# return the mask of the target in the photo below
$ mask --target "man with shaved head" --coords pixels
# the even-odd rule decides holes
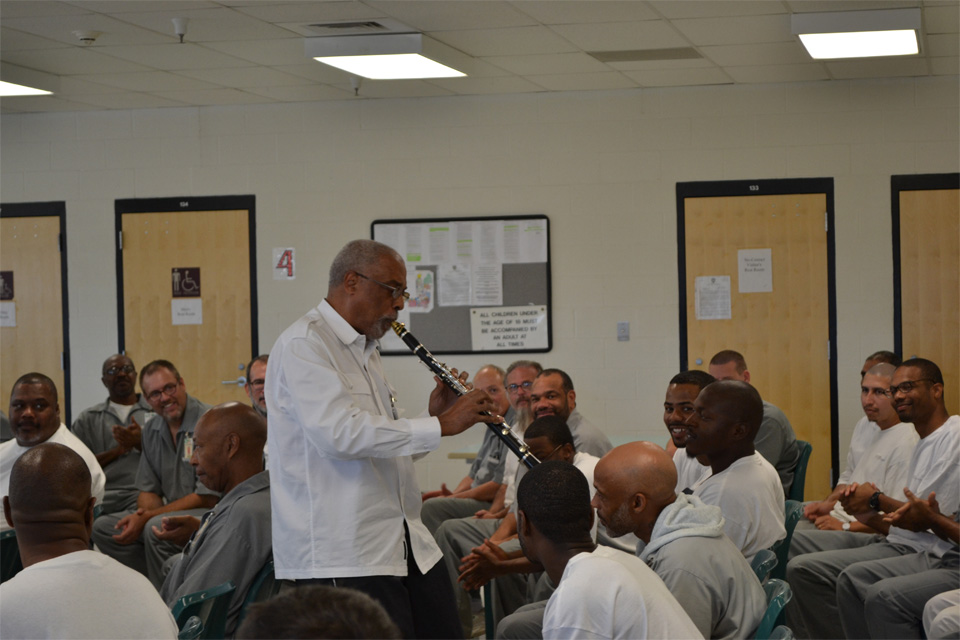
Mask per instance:
[[[145,577],[103,554],[89,549],[95,501],[90,492],[91,475],[85,462],[76,452],[59,443],[45,442],[32,447],[13,464],[8,495],[3,498],[5,520],[15,529],[24,569],[0,587],[0,638],[176,638],[178,630],[170,611]]]
[[[651,442],[634,442],[617,447],[601,459],[594,472],[595,494],[592,501],[600,523],[612,538],[631,532],[638,536],[637,556],[653,569],[664,582],[705,638],[742,638],[751,636],[762,618],[766,604],[763,590],[748,562],[724,532],[720,508],[706,504],[696,496],[675,493],[678,472],[669,454]]]
[[[237,403],[217,405],[201,417],[194,431],[194,449],[191,461],[199,480],[210,489],[224,495],[217,505],[200,520],[190,515],[172,516],[162,519],[162,529],[154,528],[157,538],[185,545],[181,559],[174,565],[162,586],[161,595],[171,608],[182,596],[231,580],[237,587],[231,600],[226,627],[227,637],[232,635],[243,603],[256,575],[272,556],[269,473],[263,469],[262,452],[267,436],[267,423],[253,407]]]
[[[84,443],[73,434],[61,423],[56,385],[49,377],[41,373],[33,372],[22,375],[14,384],[10,400],[10,416],[14,439],[0,444],[0,496],[6,495],[11,472],[14,462],[29,449],[44,442],[53,442],[65,445],[78,453],[87,465],[91,477],[89,490],[99,504],[104,498],[105,476],[95,456]],[[0,524],[0,530],[7,530],[9,527],[5,521]]]
[[[698,457],[705,454],[712,469],[691,487],[693,493],[706,503],[719,507],[724,518],[724,531],[749,561],[762,549],[767,549],[785,536],[784,519],[784,496],[780,478],[773,466],[754,449],[754,440],[763,418],[763,403],[758,392],[745,381],[721,380],[704,387],[694,403],[695,410],[687,420],[686,453]]]

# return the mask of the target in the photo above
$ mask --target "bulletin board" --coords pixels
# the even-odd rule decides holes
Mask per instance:
[[[549,222],[546,215],[519,215],[515,216],[374,220],[371,225],[371,237],[397,250],[404,259],[407,267],[407,288],[410,298],[398,318],[433,354],[509,353],[546,352],[552,350],[552,329]],[[411,352],[391,331],[380,341],[383,355],[407,355]]]

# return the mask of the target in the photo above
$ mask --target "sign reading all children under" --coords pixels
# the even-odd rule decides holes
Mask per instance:
[[[514,307],[485,307],[471,309],[471,321],[472,347],[474,351],[491,351],[548,349],[547,310],[545,306],[516,306]]]

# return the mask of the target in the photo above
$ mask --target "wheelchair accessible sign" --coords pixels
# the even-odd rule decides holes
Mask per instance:
[[[202,325],[201,279],[199,267],[173,267],[171,271],[171,284],[172,288],[171,315],[173,325]]]

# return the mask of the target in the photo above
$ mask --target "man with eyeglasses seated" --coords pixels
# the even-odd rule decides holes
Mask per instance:
[[[887,534],[873,536],[865,546],[798,555],[790,560],[787,567],[787,579],[795,595],[786,608],[788,625],[799,637],[828,638],[841,636],[841,632],[850,638],[869,637],[864,605],[867,587],[897,577],[907,577],[937,568],[952,545],[929,531],[916,532],[890,524],[884,517],[900,508],[905,503],[886,495],[869,482],[851,484],[840,499],[844,510],[871,527]],[[955,514],[960,503],[960,416],[950,416],[945,408],[943,376],[938,366],[929,360],[915,358],[906,361],[895,370],[889,391],[900,420],[912,423],[920,438],[909,461],[907,488],[918,497],[935,493],[942,514]]]
[[[211,407],[187,394],[184,380],[171,362],[164,360],[155,360],[144,367],[140,373],[140,387],[154,413],[143,426],[141,436],[141,454],[136,483],[139,492],[135,510],[101,516],[94,523],[93,540],[101,551],[147,576],[159,591],[164,579],[163,565],[167,558],[181,551],[175,544],[158,539],[151,529],[161,529],[162,517],[174,515],[192,515],[199,517],[216,504],[219,496],[199,482],[190,461],[193,451],[193,432],[198,420]]]
[[[253,359],[246,367],[246,380],[244,389],[251,402],[252,407],[262,418],[267,419],[267,408],[265,396],[265,381],[269,354],[262,354]]]
[[[95,455],[106,476],[106,491],[98,512],[102,514],[130,511],[135,509],[139,492],[135,484],[140,460],[142,426],[152,414],[152,410],[145,397],[136,392],[137,369],[130,358],[121,354],[115,354],[103,361],[101,381],[108,392],[107,400],[82,411],[73,423],[71,430]]]

